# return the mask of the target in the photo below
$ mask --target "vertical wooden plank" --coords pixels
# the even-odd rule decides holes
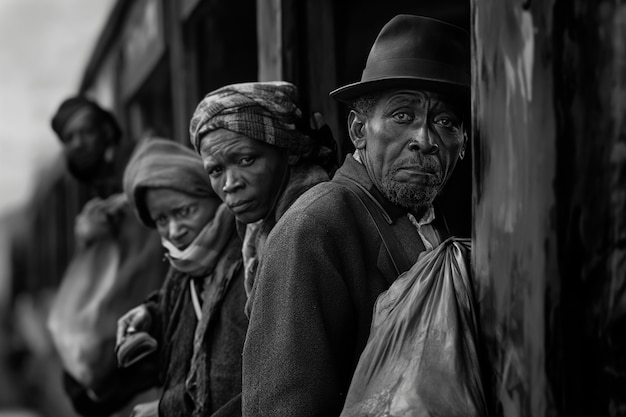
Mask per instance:
[[[258,52],[258,80],[262,81],[283,80],[283,58],[282,33],[283,29],[282,24],[282,0],[257,0],[257,30]]]
[[[331,128],[336,139],[343,128],[343,123],[339,123],[338,103],[327,95],[338,86],[337,82],[336,39],[334,5],[332,0],[307,0],[306,5],[306,48],[307,52],[305,62],[302,63],[307,73],[307,82],[306,89],[309,100],[310,110],[322,113],[326,122]],[[340,155],[344,153],[340,150]]]
[[[481,297],[482,314],[487,343],[489,363],[493,365],[493,383],[499,414],[507,416],[625,416],[626,410],[626,200],[626,8],[624,2],[564,0],[519,3],[511,1],[478,0],[473,3],[475,184],[475,269]]]
[[[170,72],[173,119],[173,140],[187,145],[189,142],[188,136],[187,83],[186,69],[184,65],[185,61],[185,48],[183,42],[182,24],[179,18],[181,14],[179,8],[182,3],[175,1],[163,0],[163,7],[166,12],[167,26],[166,36],[168,37],[167,42],[169,46],[169,62]]]
[[[474,195],[474,263],[481,304],[481,312],[487,344],[488,361],[493,367],[493,387],[496,400],[497,415],[537,417],[551,415],[553,411],[546,374],[545,336],[546,332],[546,297],[554,286],[556,263],[555,226],[551,217],[555,204],[553,189],[556,168],[555,151],[555,120],[552,91],[551,36],[551,2],[522,2],[510,0],[481,0],[473,2],[473,59]]]
[[[554,3],[555,65],[555,80],[559,166],[556,182],[559,255],[559,265],[561,273],[561,295],[557,318],[561,337],[552,348],[554,360],[561,366],[551,370],[555,393],[562,416],[624,416],[626,412],[626,284],[626,3],[602,0],[592,2],[559,0]]]

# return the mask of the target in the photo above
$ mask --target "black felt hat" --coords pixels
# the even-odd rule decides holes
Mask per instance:
[[[432,18],[410,15],[398,15],[389,21],[381,30],[371,49],[360,81],[339,88],[331,92],[331,96],[341,102],[350,103],[360,97],[383,89],[401,87],[411,87],[458,93],[469,97],[470,85],[470,42],[469,33],[461,27]]]

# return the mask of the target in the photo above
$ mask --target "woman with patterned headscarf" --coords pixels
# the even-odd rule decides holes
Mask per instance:
[[[129,312],[118,321],[117,353],[120,366],[127,366],[139,360],[156,360],[163,392],[159,402],[136,406],[133,416],[207,416],[219,410],[221,416],[240,415],[241,369],[241,355],[247,327],[247,319],[243,311],[246,299],[241,258],[241,241],[235,229],[234,217],[213,191],[198,155],[184,146],[169,140],[151,139],[139,146],[128,165],[124,177],[124,190],[140,221],[160,234],[170,268],[164,287],[145,303]],[[156,348],[156,355],[147,353]]]
[[[330,148],[322,145],[314,132],[307,128],[298,105],[298,90],[293,84],[286,82],[255,82],[229,85],[209,93],[199,104],[191,120],[190,131],[192,144],[203,160],[205,170],[216,193],[234,214],[239,224],[246,226],[243,248],[243,256],[245,268],[245,286],[248,297],[246,312],[250,312],[254,289],[254,280],[267,235],[285,212],[300,195],[313,186],[329,179],[326,166],[331,165],[334,155]]]

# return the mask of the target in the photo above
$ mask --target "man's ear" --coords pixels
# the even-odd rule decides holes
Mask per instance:
[[[354,110],[351,110],[348,116],[348,130],[350,138],[353,144],[356,149],[364,149],[366,144],[365,133],[365,127],[366,117],[360,113]]]
[[[463,133],[463,142],[461,148],[461,153],[464,155],[466,147],[468,146],[468,135],[466,130],[464,128]]]

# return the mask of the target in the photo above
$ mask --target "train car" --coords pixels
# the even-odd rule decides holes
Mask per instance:
[[[382,24],[398,13],[421,14],[450,21],[468,29],[472,36],[472,155],[459,166],[442,201],[456,234],[473,236],[473,265],[481,309],[481,323],[486,334],[486,358],[493,368],[489,374],[494,415],[622,415],[626,407],[626,378],[624,330],[626,303],[625,253],[626,169],[624,98],[626,7],[621,2],[570,0],[544,1],[374,0],[117,0],[83,74],[80,90],[114,111],[122,123],[126,141],[131,142],[151,133],[188,144],[188,122],[197,103],[208,91],[228,83],[258,80],[288,80],[300,86],[305,112],[321,112],[334,133],[341,158],[352,149],[345,132],[346,109],[331,100],[327,94],[336,87],[359,79],[369,48]],[[30,211],[36,220],[24,247],[40,246],[18,261],[24,292],[58,284],[71,247],[71,220],[83,196],[77,185],[58,176],[44,196],[33,201]]]
[[[94,49],[82,79],[80,90],[113,110],[121,121],[128,141],[135,141],[147,134],[153,134],[189,144],[188,129],[189,121],[197,104],[206,93],[223,85],[236,82],[282,80],[294,82],[301,90],[301,105],[305,114],[320,112],[332,131],[337,144],[339,162],[353,149],[345,130],[348,109],[327,96],[335,87],[359,80],[372,43],[381,27],[394,16],[401,13],[424,15],[449,21],[469,30],[469,1],[443,0],[435,3],[423,0],[356,1],[306,0],[245,0],[217,1],[120,0],[115,5]],[[442,199],[444,210],[450,213],[451,227],[457,234],[470,236],[471,206],[471,157],[460,164]]]

